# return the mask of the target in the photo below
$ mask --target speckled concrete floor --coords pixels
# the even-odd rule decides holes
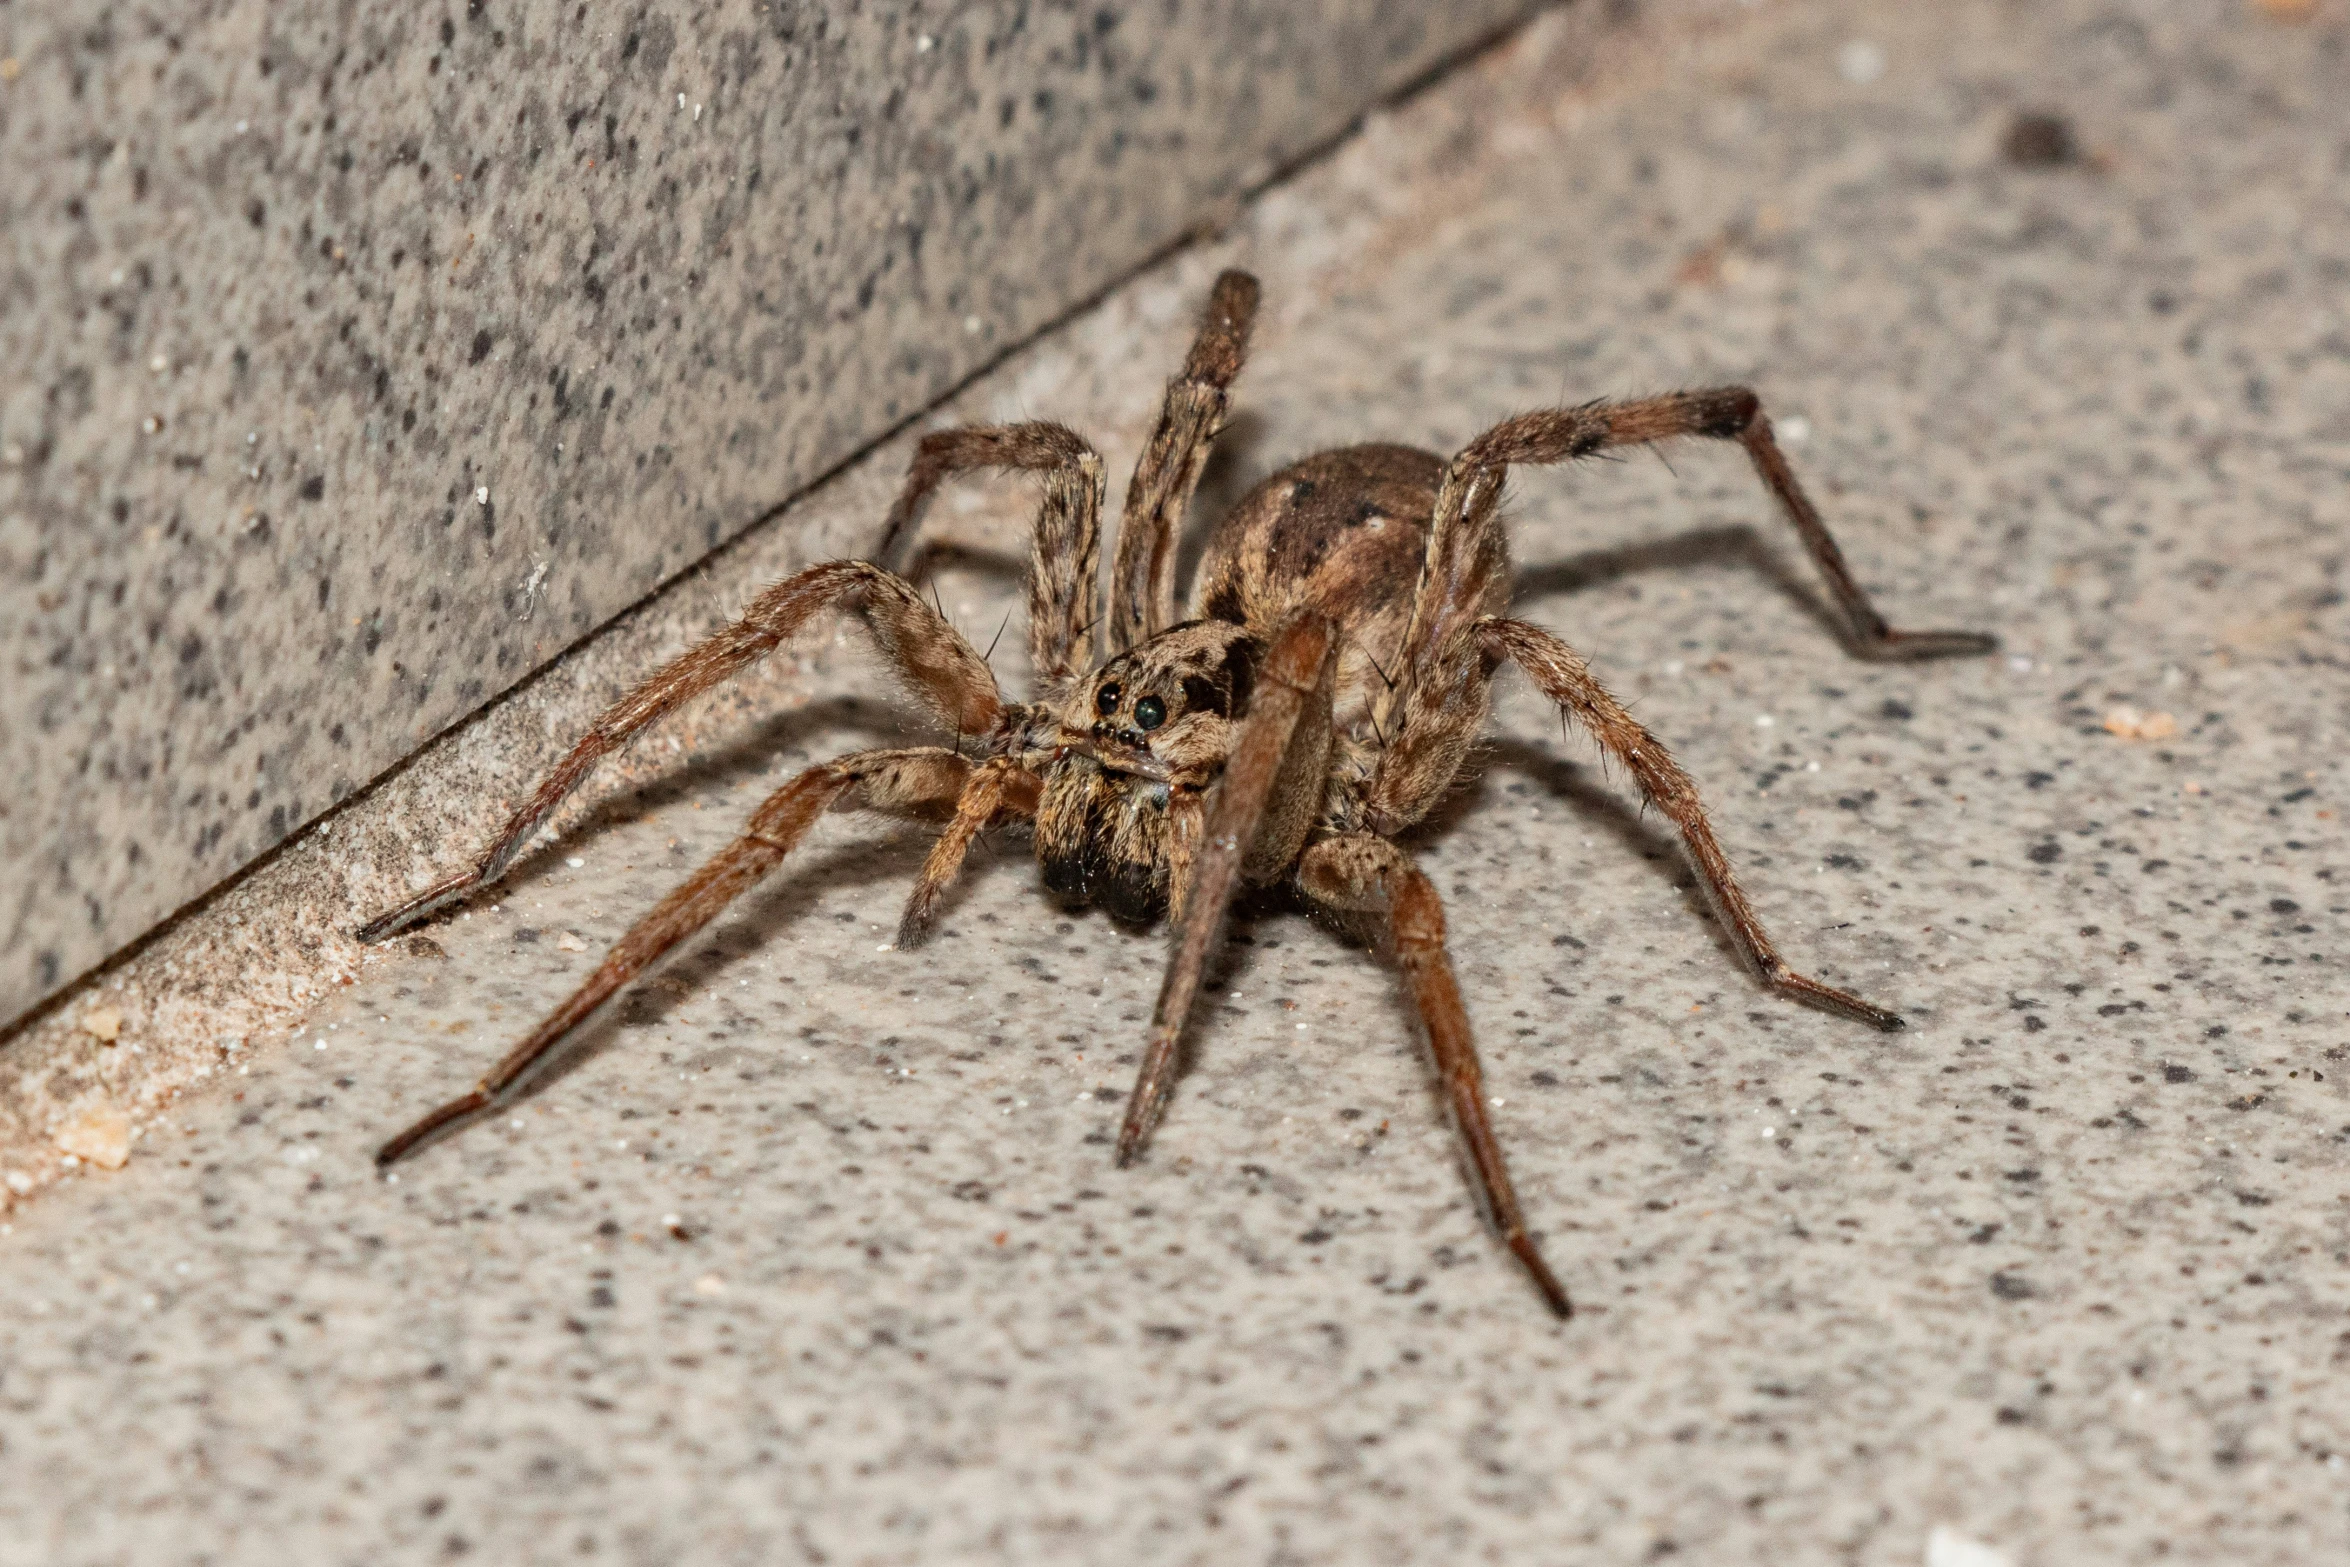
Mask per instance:
[[[1279,907],[1248,922],[1149,1162],[1119,1173],[1107,1152],[1161,945],[1042,901],[1018,839],[1004,838],[919,959],[886,947],[919,835],[850,818],[613,1016],[582,1061],[511,1111],[377,1181],[374,1141],[473,1074],[790,768],[905,725],[845,639],[804,707],[697,748],[395,958],[149,1136],[125,1173],[76,1181],[14,1215],[0,1244],[0,1560],[1342,1561],[2321,1562],[2350,1555],[2350,985],[2344,978],[2344,479],[2350,475],[2344,16],[2290,26],[2230,3],[1781,8],[1583,88],[1561,23],[1465,73],[969,394],[958,414],[1070,417],[1125,453],[1213,269],[1238,259],[1264,274],[1270,310],[1218,496],[1298,450],[1368,432],[1448,446],[1526,402],[1737,377],[1761,385],[1865,577],[1900,621],[2000,629],[1999,659],[1888,670],[1841,657],[1793,551],[1732,461],[1700,450],[1518,482],[1524,612],[1570,634],[1686,760],[1790,955],[1909,1013],[1890,1040],[1767,1000],[1740,976],[1658,831],[1522,691],[1503,702],[1489,764],[1417,844],[1444,890],[1519,1185],[1584,1313],[1557,1325],[1480,1230],[1392,986],[1373,957]],[[984,641],[1009,606],[1018,494],[993,487],[950,507],[942,602]],[[2087,161],[2037,172],[2003,162],[2001,133],[2026,106],[2068,113]],[[819,530],[888,489],[878,467],[810,502]]]

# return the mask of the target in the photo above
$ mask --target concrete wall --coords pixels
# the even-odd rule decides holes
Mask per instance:
[[[892,6],[712,3],[654,6],[479,0],[447,7],[194,0],[164,9],[45,0],[0,15],[0,641],[9,663],[0,699],[0,1020],[20,1016],[1050,320],[1216,214],[1253,183],[1341,130],[1365,106],[1534,8],[1530,0],[1403,6],[1360,0]]]

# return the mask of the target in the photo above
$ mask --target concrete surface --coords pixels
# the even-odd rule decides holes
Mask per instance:
[[[1527,12],[1528,0],[1020,4],[853,6],[711,0],[653,8],[510,0],[442,6],[206,0],[167,6],[33,0],[0,13],[0,654],[1,1024],[54,994],[1000,355],[1203,223],[1377,100]]]
[[[1278,907],[1250,919],[1148,1162],[1122,1173],[1106,1157],[1162,944],[1052,907],[1008,834],[918,960],[885,949],[921,834],[849,818],[613,1016],[581,1061],[519,1105],[379,1182],[367,1162],[380,1137],[468,1080],[776,780],[818,755],[910,729],[844,638],[777,717],[700,716],[500,891],[243,1049],[142,1133],[123,1172],[80,1175],[8,1216],[0,1256],[0,1554],[14,1562],[360,1560],[1405,1562],[2315,1563],[2350,1555],[2350,992],[2345,965],[2343,480],[2350,474],[2344,19],[2202,0],[1877,7],[1845,2],[1755,10],[1688,43],[1555,17],[1255,203],[1227,238],[1162,266],[972,388],[951,415],[1069,417],[1126,461],[1209,277],[1233,261],[1263,274],[1269,313],[1213,497],[1313,445],[1370,433],[1449,446],[1527,402],[1743,377],[1758,383],[1869,585],[1902,623],[1990,625],[2009,640],[1995,661],[1878,669],[1839,655],[1792,548],[1735,462],[1699,448],[1517,483],[1524,612],[1569,634],[1688,763],[1789,955],[1908,1013],[1890,1039],[1761,998],[1708,925],[1657,828],[1522,689],[1502,704],[1489,765],[1417,843],[1443,888],[1519,1187],[1583,1313],[1556,1325],[1477,1224],[1393,987],[1373,957]],[[983,641],[1009,607],[1022,494],[1006,485],[945,505],[941,602]],[[317,850],[349,917],[449,861],[480,820],[409,787],[410,856]],[[871,525],[903,457],[885,450],[795,512],[818,542]],[[2001,150],[2019,109],[2069,115],[2084,161],[2020,169]],[[694,591],[735,598],[773,559],[744,548]],[[600,647],[533,686],[618,685]]]

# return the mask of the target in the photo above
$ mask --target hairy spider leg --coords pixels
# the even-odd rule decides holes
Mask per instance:
[[[1182,519],[1199,482],[1211,446],[1224,425],[1231,388],[1245,362],[1260,292],[1256,278],[1232,269],[1218,277],[1182,370],[1168,383],[1159,419],[1132,475],[1122,511],[1112,571],[1111,648],[1121,651],[1138,645],[1175,623],[1176,542]]]
[[[761,660],[821,610],[838,607],[860,616],[886,656],[925,705],[959,736],[992,733],[1007,712],[990,669],[969,645],[907,582],[867,562],[845,561],[811,567],[763,591],[735,622],[704,639],[610,705],[507,822],[474,863],[358,929],[357,940],[375,943],[502,876],[519,850],[602,759],[669,712]]]
[[[930,498],[947,478],[981,469],[1037,473],[1043,480],[1043,496],[1031,534],[1031,557],[1027,583],[1030,648],[1036,681],[1048,691],[1085,672],[1095,658],[1101,520],[1107,495],[1103,459],[1080,435],[1057,423],[1034,422],[1010,425],[958,427],[926,434],[918,444],[901,491],[883,527],[877,558],[893,570],[904,569]]]
[[[1222,945],[1231,903],[1244,870],[1255,871],[1259,880],[1292,866],[1319,809],[1334,737],[1331,720],[1332,688],[1340,639],[1333,623],[1311,612],[1294,617],[1278,633],[1258,668],[1252,704],[1209,807],[1206,831],[1193,858],[1188,889],[1174,922],[1170,958],[1157,1001],[1143,1059],[1118,1140],[1118,1163],[1132,1164],[1163,1112],[1172,1083],[1178,1045],[1208,968]]]
[[[1568,1293],[1545,1263],[1526,1225],[1492,1126],[1473,1036],[1445,942],[1446,927],[1441,898],[1427,876],[1391,842],[1369,834],[1343,834],[1321,840],[1306,852],[1299,866],[1299,883],[1313,900],[1333,910],[1372,915],[1382,924],[1420,1020],[1474,1187],[1488,1219],[1533,1278],[1551,1308],[1562,1318],[1573,1315]]]
[[[1893,1032],[1905,1026],[1899,1015],[1793,970],[1779,954],[1738,882],[1709,821],[1693,781],[1655,737],[1592,675],[1586,663],[1569,645],[1547,631],[1520,620],[1492,616],[1473,625],[1465,638],[1480,681],[1488,681],[1503,660],[1516,663],[1541,690],[1630,772],[1647,798],[1674,824],[1710,903],[1749,968],[1771,989],[1796,1000]]]
[[[941,897],[958,876],[974,839],[986,828],[1002,818],[1033,819],[1041,794],[1041,780],[1023,758],[1010,756],[991,759],[974,768],[955,805],[955,815],[935,843],[907,900],[895,943],[902,949],[916,948],[927,939]]]
[[[972,765],[957,753],[936,747],[859,753],[811,767],[775,793],[756,810],[739,836],[665,897],[618,941],[587,980],[465,1094],[439,1107],[384,1144],[375,1158],[380,1168],[403,1158],[442,1130],[488,1108],[556,1050],[610,998],[680,942],[693,935],[780,864],[823,812],[842,803],[907,814],[950,805],[962,792]]]

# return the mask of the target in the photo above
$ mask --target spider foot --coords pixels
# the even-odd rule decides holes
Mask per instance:
[[[358,928],[353,937],[363,944],[373,944],[400,932],[470,890],[479,880],[476,872],[470,870],[450,877],[422,893]]]
[[[1907,1027],[1905,1019],[1892,1011],[1871,1004],[1852,994],[1781,966],[1768,977],[1774,989],[1806,1005],[1868,1024],[1883,1032],[1899,1032]]]
[[[1988,655],[1997,651],[2001,643],[1994,634],[1953,630],[1910,632],[1887,629],[1881,635],[1865,639],[1856,650],[1865,660],[1885,662],[1911,662],[1953,657]]]
[[[374,1156],[378,1170],[389,1167],[453,1124],[489,1107],[492,1096],[479,1088],[465,1095],[442,1105],[385,1143]]]
[[[1571,1300],[1565,1288],[1557,1279],[1541,1256],[1531,1237],[1521,1230],[1505,1236],[1506,1242],[1530,1274],[1551,1310],[1562,1320],[1571,1319],[1574,1313]]]

